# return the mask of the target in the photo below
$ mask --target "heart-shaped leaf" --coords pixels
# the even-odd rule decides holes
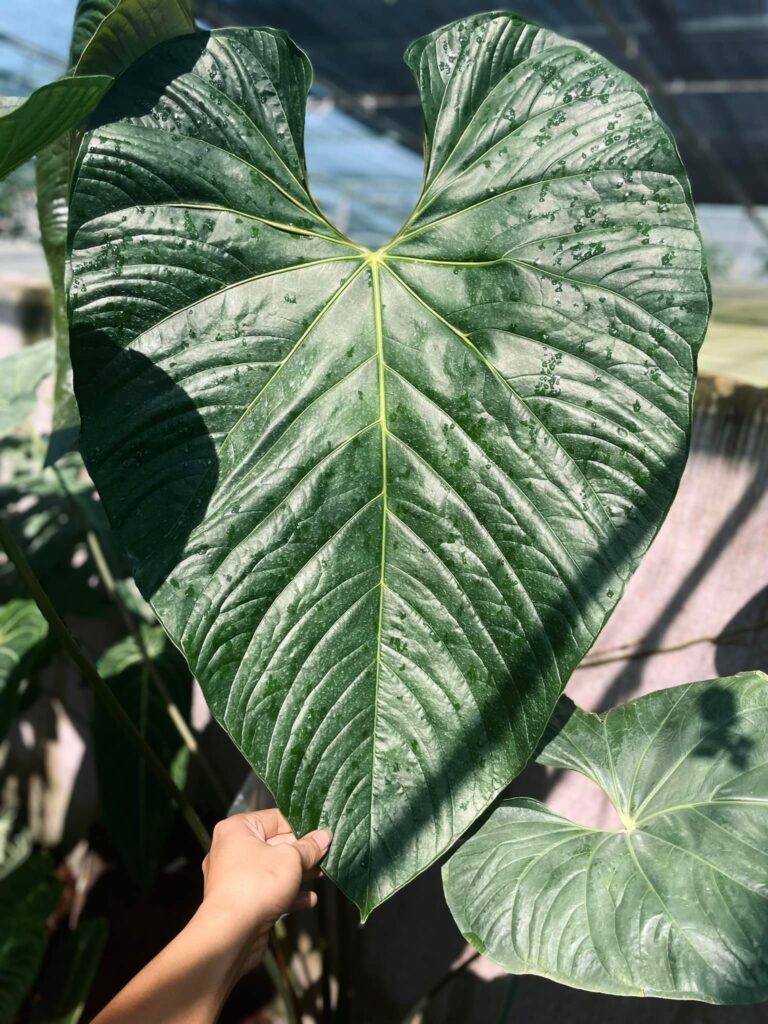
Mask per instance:
[[[728,1003],[758,1002],[768,998],[768,967],[764,952],[768,920],[768,675],[756,672],[654,692],[600,716],[567,706],[538,759],[543,764],[578,771],[599,785],[611,799],[626,827],[618,830],[591,829],[562,818],[537,801],[521,799],[506,801],[444,867],[445,894],[459,928],[473,945],[511,972],[539,974],[576,987],[604,992]]]
[[[119,80],[81,150],[72,208],[72,351],[85,457],[113,523],[133,560],[137,581],[198,677],[215,714],[270,788],[297,831],[329,825],[336,837],[324,867],[365,913],[443,853],[529,759],[569,674],[593,641],[670,505],[686,454],[695,356],[707,322],[708,296],[688,187],[674,145],[637,84],[592,52],[511,15],[494,14],[459,21],[417,43],[407,52],[423,97],[429,154],[423,195],[397,239],[375,253],[352,244],[328,223],[309,195],[301,139],[310,65],[284,34],[268,29],[229,30],[180,39],[156,49]]]

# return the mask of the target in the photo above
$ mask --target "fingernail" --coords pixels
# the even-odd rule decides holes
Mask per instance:
[[[313,838],[322,851],[325,852],[329,848],[332,838],[332,834],[328,829],[323,829],[316,832]]]

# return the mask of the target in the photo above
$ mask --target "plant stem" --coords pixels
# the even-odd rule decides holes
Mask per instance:
[[[0,518],[0,542],[47,622],[52,634],[70,658],[106,709],[121,726],[142,757],[154,772],[160,784],[177,806],[204,853],[208,851],[210,844],[210,837],[202,822],[186,796],[176,785],[163,764],[142,736],[90,659],[85,653],[56,610],[5,522]]]
[[[762,621],[726,630],[718,634],[696,637],[674,644],[652,648],[646,648],[638,650],[632,650],[640,641],[633,642],[600,651],[596,651],[578,666],[576,670],[583,670],[601,665],[624,661],[643,659],[658,654],[671,653],[705,643],[718,644],[731,637],[754,631],[758,632],[768,628],[768,621]],[[627,653],[608,653],[614,651]]]
[[[167,713],[183,742],[197,762],[210,787],[215,794],[223,810],[228,804],[228,797],[208,760],[202,752],[196,739],[184,717],[168,690],[162,677],[148,651],[140,628],[120,597],[115,581],[98,537],[92,528],[86,528],[86,542],[107,594],[117,609],[126,627],[131,634],[137,645],[149,673],[150,678],[164,704]]]
[[[400,1024],[414,1024],[417,1019],[426,1009],[432,999],[450,983],[472,963],[479,958],[480,953],[475,951],[459,964],[452,968],[423,996],[416,1001]]]
[[[277,960],[271,951],[267,950],[264,957],[264,966],[275,988],[283,1003],[288,1024],[299,1024],[294,1005],[294,996],[283,975]]]
[[[96,532],[88,523],[88,518],[77,495],[72,493],[63,474],[55,464],[53,468],[61,487],[82,523],[87,546],[108,597],[116,608],[124,624],[136,643],[151,680],[163,703],[166,711],[181,739],[198,764],[202,773],[224,810],[228,804],[228,797],[212,767],[200,749],[197,741],[183,715],[170,694],[147,649],[140,627],[122,600],[103,548]]]
[[[498,1024],[507,1024],[510,1018],[513,1003],[516,996],[519,982],[519,976],[515,975],[510,977],[508,986],[500,1014]]]
[[[96,696],[123,729],[139,753],[155,774],[160,784],[180,811],[203,852],[207,854],[212,839],[186,795],[178,788],[163,764],[138,730],[94,665],[58,613],[4,521],[0,517],[0,543],[49,625],[51,632],[93,690]],[[263,964],[285,1006],[288,1024],[298,1024],[294,1009],[293,996],[285,981],[272,950],[267,950],[264,955]]]

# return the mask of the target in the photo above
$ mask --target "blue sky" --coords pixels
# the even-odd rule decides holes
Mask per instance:
[[[388,138],[376,134],[339,111],[328,107],[308,111],[306,136],[307,159],[313,192],[326,213],[343,230],[364,244],[377,245],[387,240],[403,222],[416,200],[422,173],[421,157]],[[32,44],[66,60],[76,0],[44,0],[44,15],[41,6],[25,0],[0,0],[0,32]],[[20,76],[30,82],[25,90],[18,81],[4,81],[3,93],[21,95],[64,71],[45,60],[24,53],[0,39],[0,74]]]
[[[321,107],[308,111],[306,138],[307,161],[313,193],[332,221],[353,238],[372,247],[383,243],[397,230],[407,216],[418,194],[422,171],[421,157],[385,136],[378,135],[336,109]],[[76,0],[43,0],[42,5],[29,0],[0,0],[0,35],[5,34],[30,43],[62,59],[66,59]],[[705,235],[732,254],[736,278],[760,273],[765,245],[738,207],[698,207]],[[0,76],[6,77],[0,92],[19,95],[30,90],[11,86],[7,75],[20,76],[29,81],[29,89],[57,76],[57,67],[47,61],[27,55],[0,40]]]

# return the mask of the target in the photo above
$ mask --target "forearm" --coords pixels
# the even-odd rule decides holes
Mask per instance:
[[[94,1020],[94,1024],[214,1024],[232,988],[242,974],[248,954],[248,941],[236,933],[225,918],[201,907],[182,932],[143,969]]]

